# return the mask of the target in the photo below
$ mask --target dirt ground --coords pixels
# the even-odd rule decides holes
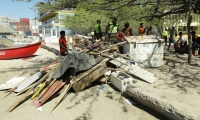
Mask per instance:
[[[150,72],[154,74],[159,78],[154,84],[150,84],[140,81],[139,81],[135,84],[147,93],[152,95],[156,98],[158,98],[172,105],[176,108],[180,110],[184,113],[188,115],[194,116],[196,119],[200,119],[200,66],[200,60],[199,56],[191,57],[193,58],[192,63],[193,64],[188,64],[187,61],[187,54],[180,54],[176,53],[175,55],[171,49],[168,53],[165,49],[164,60],[164,65],[163,67],[155,68],[147,68]]]
[[[18,96],[14,93],[3,99],[2,98],[7,94],[3,92],[5,91],[0,91],[0,119],[3,120],[67,120],[127,120],[165,120],[166,118],[158,114],[152,110],[138,103],[134,104],[128,104],[125,100],[129,100],[135,102],[127,96],[122,94],[118,91],[109,83],[104,85],[104,90],[100,91],[99,88],[102,83],[96,82],[86,88],[82,91],[76,94],[72,89],[66,97],[52,113],[49,112],[53,107],[57,98],[51,100],[42,106],[43,111],[38,111],[37,108],[31,105],[32,101],[29,99],[25,101],[16,108],[10,113],[5,112],[20,96]],[[53,61],[58,57],[56,55],[44,49],[40,48],[33,57],[27,60],[18,59],[10,60],[0,60],[0,84],[2,84],[8,80],[14,77],[23,71],[27,73],[22,76],[26,76],[29,73],[34,69],[38,69],[44,65]],[[175,89],[184,95],[187,93],[179,88]],[[194,90],[198,87],[194,81]],[[161,83],[157,82],[154,86],[157,86]],[[157,72],[156,69],[151,72]],[[165,69],[164,67],[159,69]],[[170,81],[169,84],[173,84]],[[162,95],[168,95],[167,93]],[[167,74],[171,76],[171,74]]]

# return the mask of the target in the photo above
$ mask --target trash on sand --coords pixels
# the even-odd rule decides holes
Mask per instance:
[[[42,107],[41,106],[36,109],[39,111],[43,111]]]
[[[110,76],[111,72],[111,70],[108,71],[103,74],[106,76]]]
[[[129,104],[134,105],[138,103],[131,99],[125,99],[126,100],[123,100]]]
[[[80,100],[80,103],[83,104],[83,102],[84,101]]]
[[[104,90],[104,86],[102,84],[99,89],[100,91]]]

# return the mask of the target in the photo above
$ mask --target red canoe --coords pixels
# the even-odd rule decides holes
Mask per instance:
[[[27,57],[31,56],[37,51],[41,44],[41,42],[37,42],[37,43],[27,45],[27,46],[14,47],[4,48],[0,48],[0,60],[5,60],[19,58]]]

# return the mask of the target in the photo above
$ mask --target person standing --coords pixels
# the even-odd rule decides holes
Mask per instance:
[[[129,25],[131,24],[129,22],[125,22],[124,24],[124,28],[121,30],[124,34],[124,36],[132,36],[133,35],[132,28],[131,29]]]
[[[154,35],[155,33],[156,32],[152,31],[152,26],[150,26],[147,30],[146,34],[149,35]]]
[[[140,26],[138,30],[140,36],[143,36],[145,34],[145,30],[144,25],[143,23],[140,23]]]
[[[200,48],[200,38],[197,36],[195,31],[193,31],[191,32],[192,42],[192,54],[195,55],[195,50],[196,50]],[[200,51],[198,51],[199,52],[200,54]]]
[[[114,17],[113,16],[112,22],[109,23],[106,27],[106,32],[108,35],[108,37],[106,39],[107,42],[111,42],[113,44],[118,42],[118,38],[117,40],[116,36],[119,31],[118,27],[119,25],[117,23],[117,19]]]
[[[94,35],[96,39],[101,39],[102,41],[102,36],[101,25],[101,21],[99,20],[95,21],[98,23],[95,25]]]
[[[177,32],[175,29],[175,25],[173,25],[171,30],[170,31],[169,43],[167,51],[168,49],[169,51],[169,49],[171,45],[171,43],[175,44],[176,43],[175,38],[176,40]],[[175,46],[174,44],[174,49],[175,47]]]
[[[132,28],[129,27],[130,23],[129,25],[129,22],[125,22],[124,24],[124,28],[119,32],[118,33],[116,36],[118,40],[119,40],[123,42],[124,40],[124,36],[133,36]]]
[[[43,39],[43,35],[40,31],[39,36],[39,40],[42,41]]]
[[[162,35],[162,39],[163,37],[165,41],[165,45],[167,45],[168,32],[168,27],[166,27],[163,32]]]
[[[60,36],[59,40],[60,52],[61,55],[64,56],[66,55],[66,51],[68,54],[67,42],[65,36],[65,31],[60,31]]]

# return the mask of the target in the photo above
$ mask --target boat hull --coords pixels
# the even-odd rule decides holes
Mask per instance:
[[[0,60],[6,60],[18,58],[28,57],[31,56],[37,51],[41,44],[41,42],[37,42],[37,43],[26,45],[28,46],[14,47],[4,48],[0,48]]]

